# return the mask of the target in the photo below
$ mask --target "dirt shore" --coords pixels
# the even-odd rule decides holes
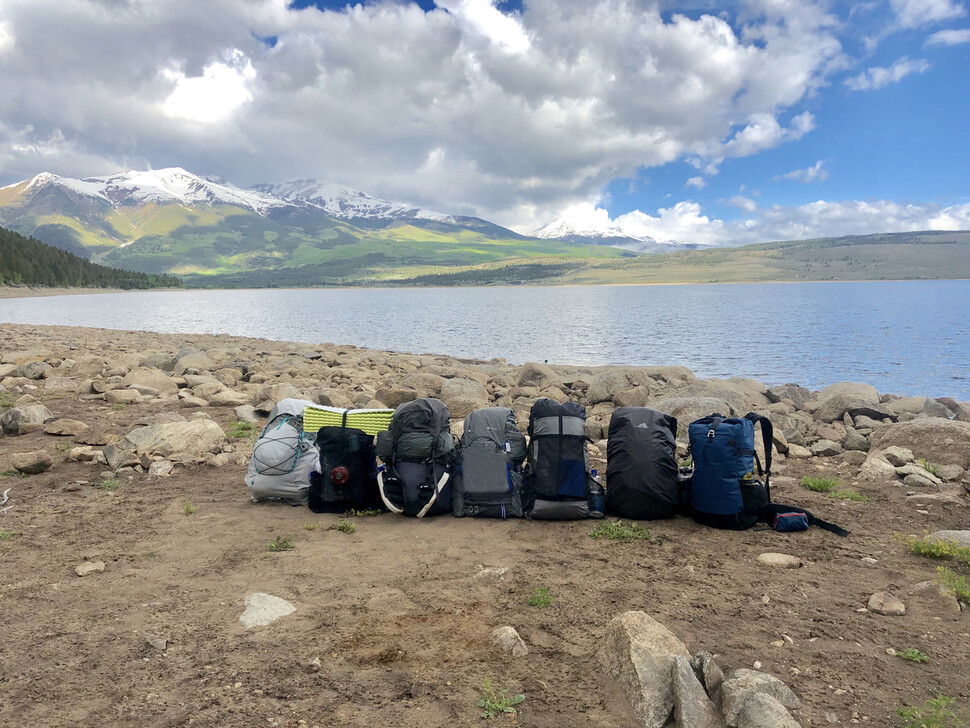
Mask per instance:
[[[631,710],[603,672],[596,654],[610,619],[632,609],[646,611],[683,640],[691,652],[711,651],[724,669],[754,666],[785,681],[803,701],[795,715],[802,725],[902,726],[895,710],[944,693],[970,717],[970,613],[915,587],[937,577],[937,562],[909,554],[903,537],[970,526],[966,498],[919,503],[906,500],[912,489],[895,480],[861,479],[858,464],[842,456],[779,459],[772,482],[774,500],[803,506],[853,531],[847,539],[816,529],[787,535],[759,528],[743,532],[717,531],[683,518],[645,523],[652,538],[625,543],[589,538],[595,521],[558,523],[437,518],[419,521],[387,515],[353,518],[354,533],[333,530],[339,518],[279,504],[252,504],[243,480],[250,437],[230,438],[223,461],[177,464],[171,476],[72,460],[68,453],[83,439],[35,430],[0,437],[0,493],[10,490],[0,524],[0,726],[380,726],[410,727],[484,725],[478,703],[484,682],[526,697],[515,712],[486,722],[539,728],[635,726]],[[80,389],[52,387],[57,371],[83,382],[76,363],[101,357],[107,382],[151,357],[201,350],[225,367],[261,372],[259,387],[292,384],[306,396],[311,377],[333,398],[341,391],[358,407],[374,399],[377,382],[433,371],[481,379],[493,401],[515,398],[515,366],[230,337],[4,325],[0,330],[0,353],[33,352],[53,368],[44,379],[0,378],[0,413],[28,393],[56,417],[82,421],[111,442],[164,413],[208,416],[226,430],[239,417],[232,406],[188,406],[176,397],[151,396],[115,405]],[[239,622],[245,596],[259,591],[287,599],[297,611],[271,625],[247,629]],[[798,487],[802,476],[833,476],[869,500],[843,501]],[[512,625],[527,643],[530,654],[512,659],[489,644],[493,627]],[[9,465],[14,454],[42,450],[52,455],[53,466],[38,475],[19,476]],[[876,591],[892,592],[907,605],[904,616],[881,616],[865,608]],[[783,552],[803,559],[802,569],[771,569],[755,561],[762,552]],[[888,649],[919,648],[930,660],[920,665],[886,653]],[[536,588],[547,588],[554,601],[542,608],[526,604]],[[266,545],[278,537],[289,538],[294,549],[272,553]],[[105,569],[79,578],[74,568],[98,561]],[[598,438],[590,448],[605,472]],[[594,410],[602,423],[612,405]]]

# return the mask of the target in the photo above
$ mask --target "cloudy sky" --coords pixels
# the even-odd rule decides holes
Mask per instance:
[[[305,0],[0,0],[0,186],[46,171],[77,177],[172,166],[224,177],[240,186],[310,177],[355,186],[377,196],[451,213],[474,214],[528,233],[562,215],[581,223],[615,224],[630,235],[718,244],[888,231],[970,228],[970,20],[966,0],[879,0],[851,3],[784,0],[654,2],[635,0],[369,0],[356,4]]]

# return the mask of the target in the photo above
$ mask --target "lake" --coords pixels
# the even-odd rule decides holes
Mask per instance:
[[[173,333],[219,333],[287,341],[348,344],[377,349],[488,359],[502,356],[512,363],[535,361],[589,365],[614,364],[683,364],[702,377],[746,376],[770,384],[794,382],[816,389],[844,380],[869,382],[884,392],[970,399],[970,281],[912,281],[694,285],[381,289],[294,289],[160,291],[0,299],[0,323],[69,325]]]

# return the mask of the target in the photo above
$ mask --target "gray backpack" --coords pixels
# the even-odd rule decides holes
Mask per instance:
[[[505,407],[492,407],[473,411],[466,417],[461,442],[461,460],[460,475],[455,482],[452,498],[453,512],[456,517],[468,516],[498,518],[522,517],[524,513],[522,494],[523,476],[522,463],[526,455],[526,439],[518,430],[513,410]]]
[[[274,499],[281,499],[292,505],[307,505],[308,499],[310,472],[320,469],[317,449],[303,431],[303,411],[310,401],[288,398],[277,403],[270,415],[266,426],[255,444],[245,481],[251,489],[251,499],[255,502]]]

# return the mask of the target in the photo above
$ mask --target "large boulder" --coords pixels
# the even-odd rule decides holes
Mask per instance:
[[[673,416],[678,420],[678,430],[681,436],[686,437],[688,425],[698,419],[717,413],[727,416],[736,414],[729,403],[722,399],[711,397],[687,397],[673,396],[651,401],[649,407]]]
[[[42,361],[32,361],[19,366],[10,373],[10,377],[15,377],[24,378],[32,380],[38,380],[46,378],[53,369],[50,365]]]
[[[560,383],[560,379],[552,369],[547,365],[534,362],[527,362],[520,368],[516,384],[519,386],[533,386],[541,390],[550,386],[556,386]]]
[[[745,669],[737,669],[721,685],[722,707],[728,726],[740,726],[739,720],[748,702],[755,696],[761,694],[771,697],[787,710],[799,709],[801,702],[785,683],[771,675],[753,670]]]
[[[885,408],[898,417],[904,413],[917,414],[925,414],[931,417],[938,417],[948,419],[952,417],[954,412],[936,400],[925,397],[911,396],[893,400],[885,403]]]
[[[38,405],[27,405],[8,409],[0,418],[0,429],[7,435],[19,435],[21,427],[27,425],[41,425],[54,416],[46,406]]]
[[[870,436],[870,443],[874,448],[883,449],[894,445],[910,449],[916,457],[926,459],[937,465],[957,464],[966,469],[970,466],[970,423],[938,418],[921,418],[908,421],[891,424],[874,431]]]
[[[670,717],[675,705],[672,672],[678,655],[691,659],[686,646],[669,630],[644,612],[630,611],[614,619],[608,624],[600,658],[606,671],[618,684],[632,705],[634,713],[644,728],[662,728]]]
[[[148,387],[157,390],[159,394],[166,395],[176,394],[179,388],[175,380],[165,372],[157,368],[139,367],[129,371],[123,378],[122,383],[125,387]]]
[[[489,406],[490,400],[488,392],[483,385],[473,380],[456,378],[445,380],[441,388],[441,399],[448,407],[452,420],[462,419],[473,410]]]
[[[170,422],[137,428],[127,434],[120,444],[121,449],[139,454],[156,455],[167,457],[175,453],[183,453],[198,459],[206,458],[210,454],[220,452],[227,439],[221,427],[215,422],[204,418],[187,422]]]
[[[806,388],[794,383],[787,384],[771,387],[766,391],[766,395],[771,402],[776,403],[786,399],[794,403],[798,409],[804,409],[811,399],[811,392]]]
[[[614,396],[631,388],[629,380],[624,372],[616,370],[603,372],[595,376],[586,392],[587,404],[592,405],[602,402],[612,402]]]
[[[11,458],[11,463],[14,469],[23,474],[38,474],[47,470],[51,467],[53,462],[50,454],[43,450],[14,454]]]
[[[840,382],[831,385],[822,390],[817,397],[817,401],[821,402],[823,400],[836,395],[846,395],[851,397],[860,399],[869,404],[877,404],[881,401],[878,392],[872,385],[854,382]]]
[[[193,369],[200,371],[213,371],[218,368],[216,362],[206,355],[200,352],[190,352],[178,358],[173,368],[174,374],[182,374],[187,370]]]

